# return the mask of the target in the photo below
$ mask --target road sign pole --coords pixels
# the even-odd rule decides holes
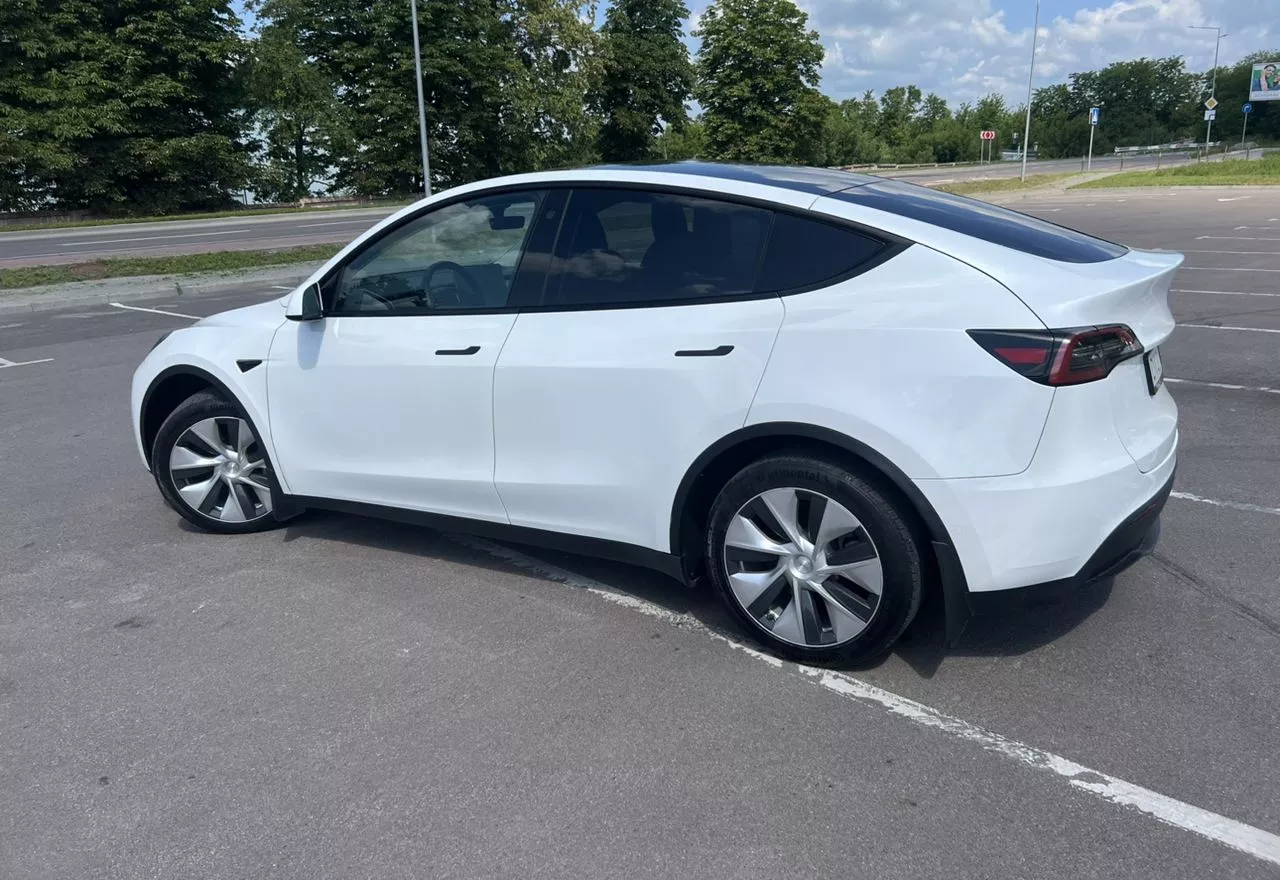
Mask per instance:
[[[1038,33],[1038,22],[1040,11],[1040,0],[1037,0],[1032,35],[1031,59],[1029,69],[1025,124],[1023,140],[1023,147],[1020,180],[1025,182],[1027,167],[1027,156],[1030,145],[1030,133],[1033,93],[1034,68]]]
[[[1244,121],[1242,128],[1241,150],[1246,150],[1246,159],[1250,158],[1249,157],[1246,147],[1246,141],[1247,125],[1249,114],[1247,113],[1243,114]]]
[[[1220,41],[1222,36],[1220,27],[1218,27],[1215,45],[1214,65],[1213,70],[1211,88],[1211,99],[1216,102],[1216,75],[1218,67]],[[1206,134],[1206,160],[1210,148],[1213,117],[1211,115],[1207,121]]]
[[[1090,135],[1088,151],[1088,163],[1087,170],[1091,171],[1092,156],[1094,140],[1094,134],[1096,129],[1096,125],[1090,125]]]

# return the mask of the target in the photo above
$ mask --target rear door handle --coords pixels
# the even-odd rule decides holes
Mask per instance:
[[[734,345],[721,345],[712,349],[688,350],[679,350],[675,352],[675,356],[680,357],[718,357],[727,355],[734,350]]]
[[[463,349],[442,349],[436,350],[435,354],[443,356],[467,356],[477,354],[480,350],[480,346],[473,345]]]

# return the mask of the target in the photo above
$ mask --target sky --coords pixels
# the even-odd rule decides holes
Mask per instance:
[[[1025,101],[1035,6],[1034,0],[799,0],[826,48],[822,90],[837,100],[910,82],[955,104],[996,91],[1014,104]],[[1100,68],[1111,62],[1139,57],[1184,56],[1189,70],[1211,69],[1214,55],[1215,32],[1189,29],[1188,25],[1222,26],[1219,64],[1228,65],[1246,54],[1265,49],[1280,49],[1280,0],[1114,0],[1096,5],[1070,0],[1044,0],[1041,7],[1035,74],[1036,88],[1065,80],[1070,73]],[[706,4],[698,0],[695,16]]]
[[[909,83],[944,97],[952,106],[996,92],[1015,105],[1025,100],[1036,0],[797,0],[826,49],[821,88],[836,101]],[[1140,57],[1184,56],[1189,70],[1209,70],[1214,58],[1214,32],[1189,29],[1189,25],[1221,26],[1220,64],[1226,65],[1251,52],[1280,48],[1280,0],[1118,0],[1094,5],[1078,0],[1042,0],[1034,86],[1065,82],[1069,73],[1100,68],[1112,62]],[[685,31],[692,31],[709,0],[685,0],[692,13]],[[232,0],[239,12],[243,0]]]

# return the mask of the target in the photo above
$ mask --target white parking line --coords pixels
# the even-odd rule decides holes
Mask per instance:
[[[1195,328],[1236,331],[1269,333],[1274,334],[1280,334],[1280,329],[1270,328],[1260,328],[1220,325],[1193,323],[1182,323],[1177,326]]]
[[[125,305],[113,302],[108,305],[120,309],[157,314],[186,319],[193,320],[200,320],[200,316],[195,316],[163,310],[132,306]]]
[[[1225,383],[1180,379],[1165,376],[1165,382],[1228,390],[1262,393],[1280,394],[1280,388],[1274,388],[1262,386],[1248,386]]]
[[[1185,253],[1219,254],[1232,255],[1251,255],[1276,256],[1275,250],[1259,251],[1217,250],[1205,249],[1191,249],[1181,248],[1178,252]]]
[[[64,243],[59,246],[64,247],[93,246],[95,245],[159,240],[166,239],[189,238],[219,235],[224,235],[251,231],[243,229],[221,231],[140,237],[105,240],[96,239],[83,241]]]
[[[47,358],[24,362],[16,362],[10,361],[4,358],[0,357],[0,369],[5,369],[13,367],[18,367],[43,363],[52,362],[53,358]]]
[[[295,288],[291,287],[280,286],[276,285],[272,285],[269,289],[278,290],[291,291]]]
[[[25,326],[25,323],[21,322],[17,323],[12,323],[0,325],[0,330],[12,329],[20,327]]]
[[[1263,237],[1207,236],[1197,236],[1197,240],[1235,240],[1258,241],[1280,241],[1280,237]]]
[[[1280,508],[1269,507],[1245,503],[1226,501],[1207,498],[1190,493],[1174,491],[1170,493],[1170,497],[1248,512],[1261,513],[1280,516]]]
[[[1226,295],[1247,296],[1280,297],[1280,293],[1274,292],[1251,292],[1208,290],[1178,289],[1171,289],[1170,293],[1195,294]]]
[[[1280,272],[1280,269],[1272,268],[1256,268],[1234,267],[1207,267],[1185,266],[1180,267],[1180,271],[1199,271],[1222,272]]]
[[[787,662],[722,635],[690,615],[673,612],[600,583],[485,540],[450,536],[457,543],[486,553],[543,577],[582,589],[602,599],[723,643],[775,668],[794,671],[813,679],[817,685],[858,703],[883,710],[914,723],[970,743],[1031,769],[1051,773],[1077,790],[1086,791],[1114,804],[1136,809],[1164,823],[1220,843],[1265,862],[1280,866],[1280,836],[1205,810],[1085,766],[1058,755],[1003,736],[910,699],[875,686],[847,674]]]

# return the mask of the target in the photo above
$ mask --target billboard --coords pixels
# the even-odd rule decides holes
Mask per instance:
[[[1255,101],[1280,100],[1280,60],[1255,63],[1251,75],[1249,101]]]

